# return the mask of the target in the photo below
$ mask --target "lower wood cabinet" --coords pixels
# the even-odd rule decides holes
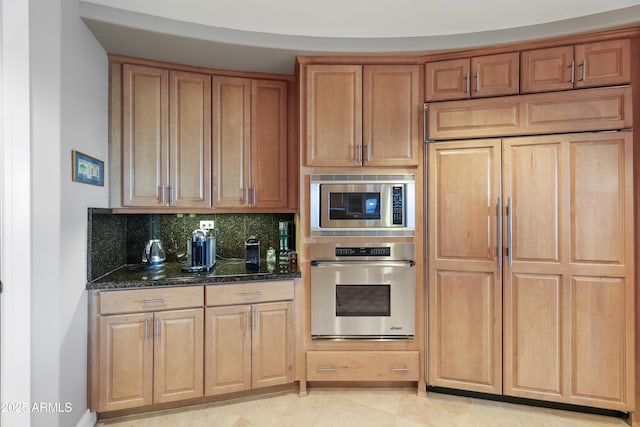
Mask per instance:
[[[101,316],[98,320],[99,328],[99,403],[97,408],[99,412],[123,409],[157,403],[169,402],[202,396],[203,388],[202,368],[203,364],[203,308]]]
[[[206,308],[205,321],[205,395],[215,395],[263,387],[293,383],[293,301],[276,302],[238,305]]]
[[[307,360],[307,381],[418,381],[419,372],[418,368],[419,358],[419,351],[310,351],[306,352]]]
[[[294,280],[281,280],[199,286],[153,287],[125,290],[89,291],[90,316],[89,337],[89,398],[91,411],[107,412],[260,388],[294,383],[294,347],[293,316]]]

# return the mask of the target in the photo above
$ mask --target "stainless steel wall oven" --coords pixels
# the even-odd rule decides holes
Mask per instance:
[[[415,291],[416,287],[415,254],[415,247],[413,243],[391,243],[387,244],[369,243],[356,244],[330,243],[313,244],[310,249],[311,260],[311,330],[312,338],[345,339],[413,339],[415,331]]]

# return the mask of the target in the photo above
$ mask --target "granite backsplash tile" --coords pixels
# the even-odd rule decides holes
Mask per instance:
[[[144,246],[149,239],[160,238],[167,254],[167,262],[175,262],[181,260],[186,255],[187,241],[193,230],[197,229],[201,220],[215,220],[216,249],[218,257],[231,259],[236,258],[244,259],[244,242],[252,235],[261,241],[261,256],[264,257],[269,247],[279,249],[278,226],[280,221],[294,222],[294,214],[271,214],[267,213],[247,214],[112,214],[109,209],[95,209],[89,208],[89,254],[88,279],[91,281],[125,264],[136,264],[141,262]],[[295,249],[292,238],[290,249]]]
[[[121,215],[113,215],[110,209],[98,209],[90,208],[88,212],[88,248],[87,273],[89,282],[116,269],[127,262],[126,231],[126,217]]]

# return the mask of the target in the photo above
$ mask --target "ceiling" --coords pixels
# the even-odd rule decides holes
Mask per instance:
[[[80,15],[107,52],[145,58],[214,68],[292,74],[296,55],[389,54],[422,54],[440,51],[472,48],[640,25],[640,0],[538,0],[531,2],[504,0],[327,0],[312,3],[299,0],[180,0],[80,0]]]

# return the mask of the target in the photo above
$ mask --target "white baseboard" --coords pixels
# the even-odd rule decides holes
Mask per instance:
[[[88,409],[75,427],[94,427],[97,421],[97,416],[95,412],[90,412]]]

